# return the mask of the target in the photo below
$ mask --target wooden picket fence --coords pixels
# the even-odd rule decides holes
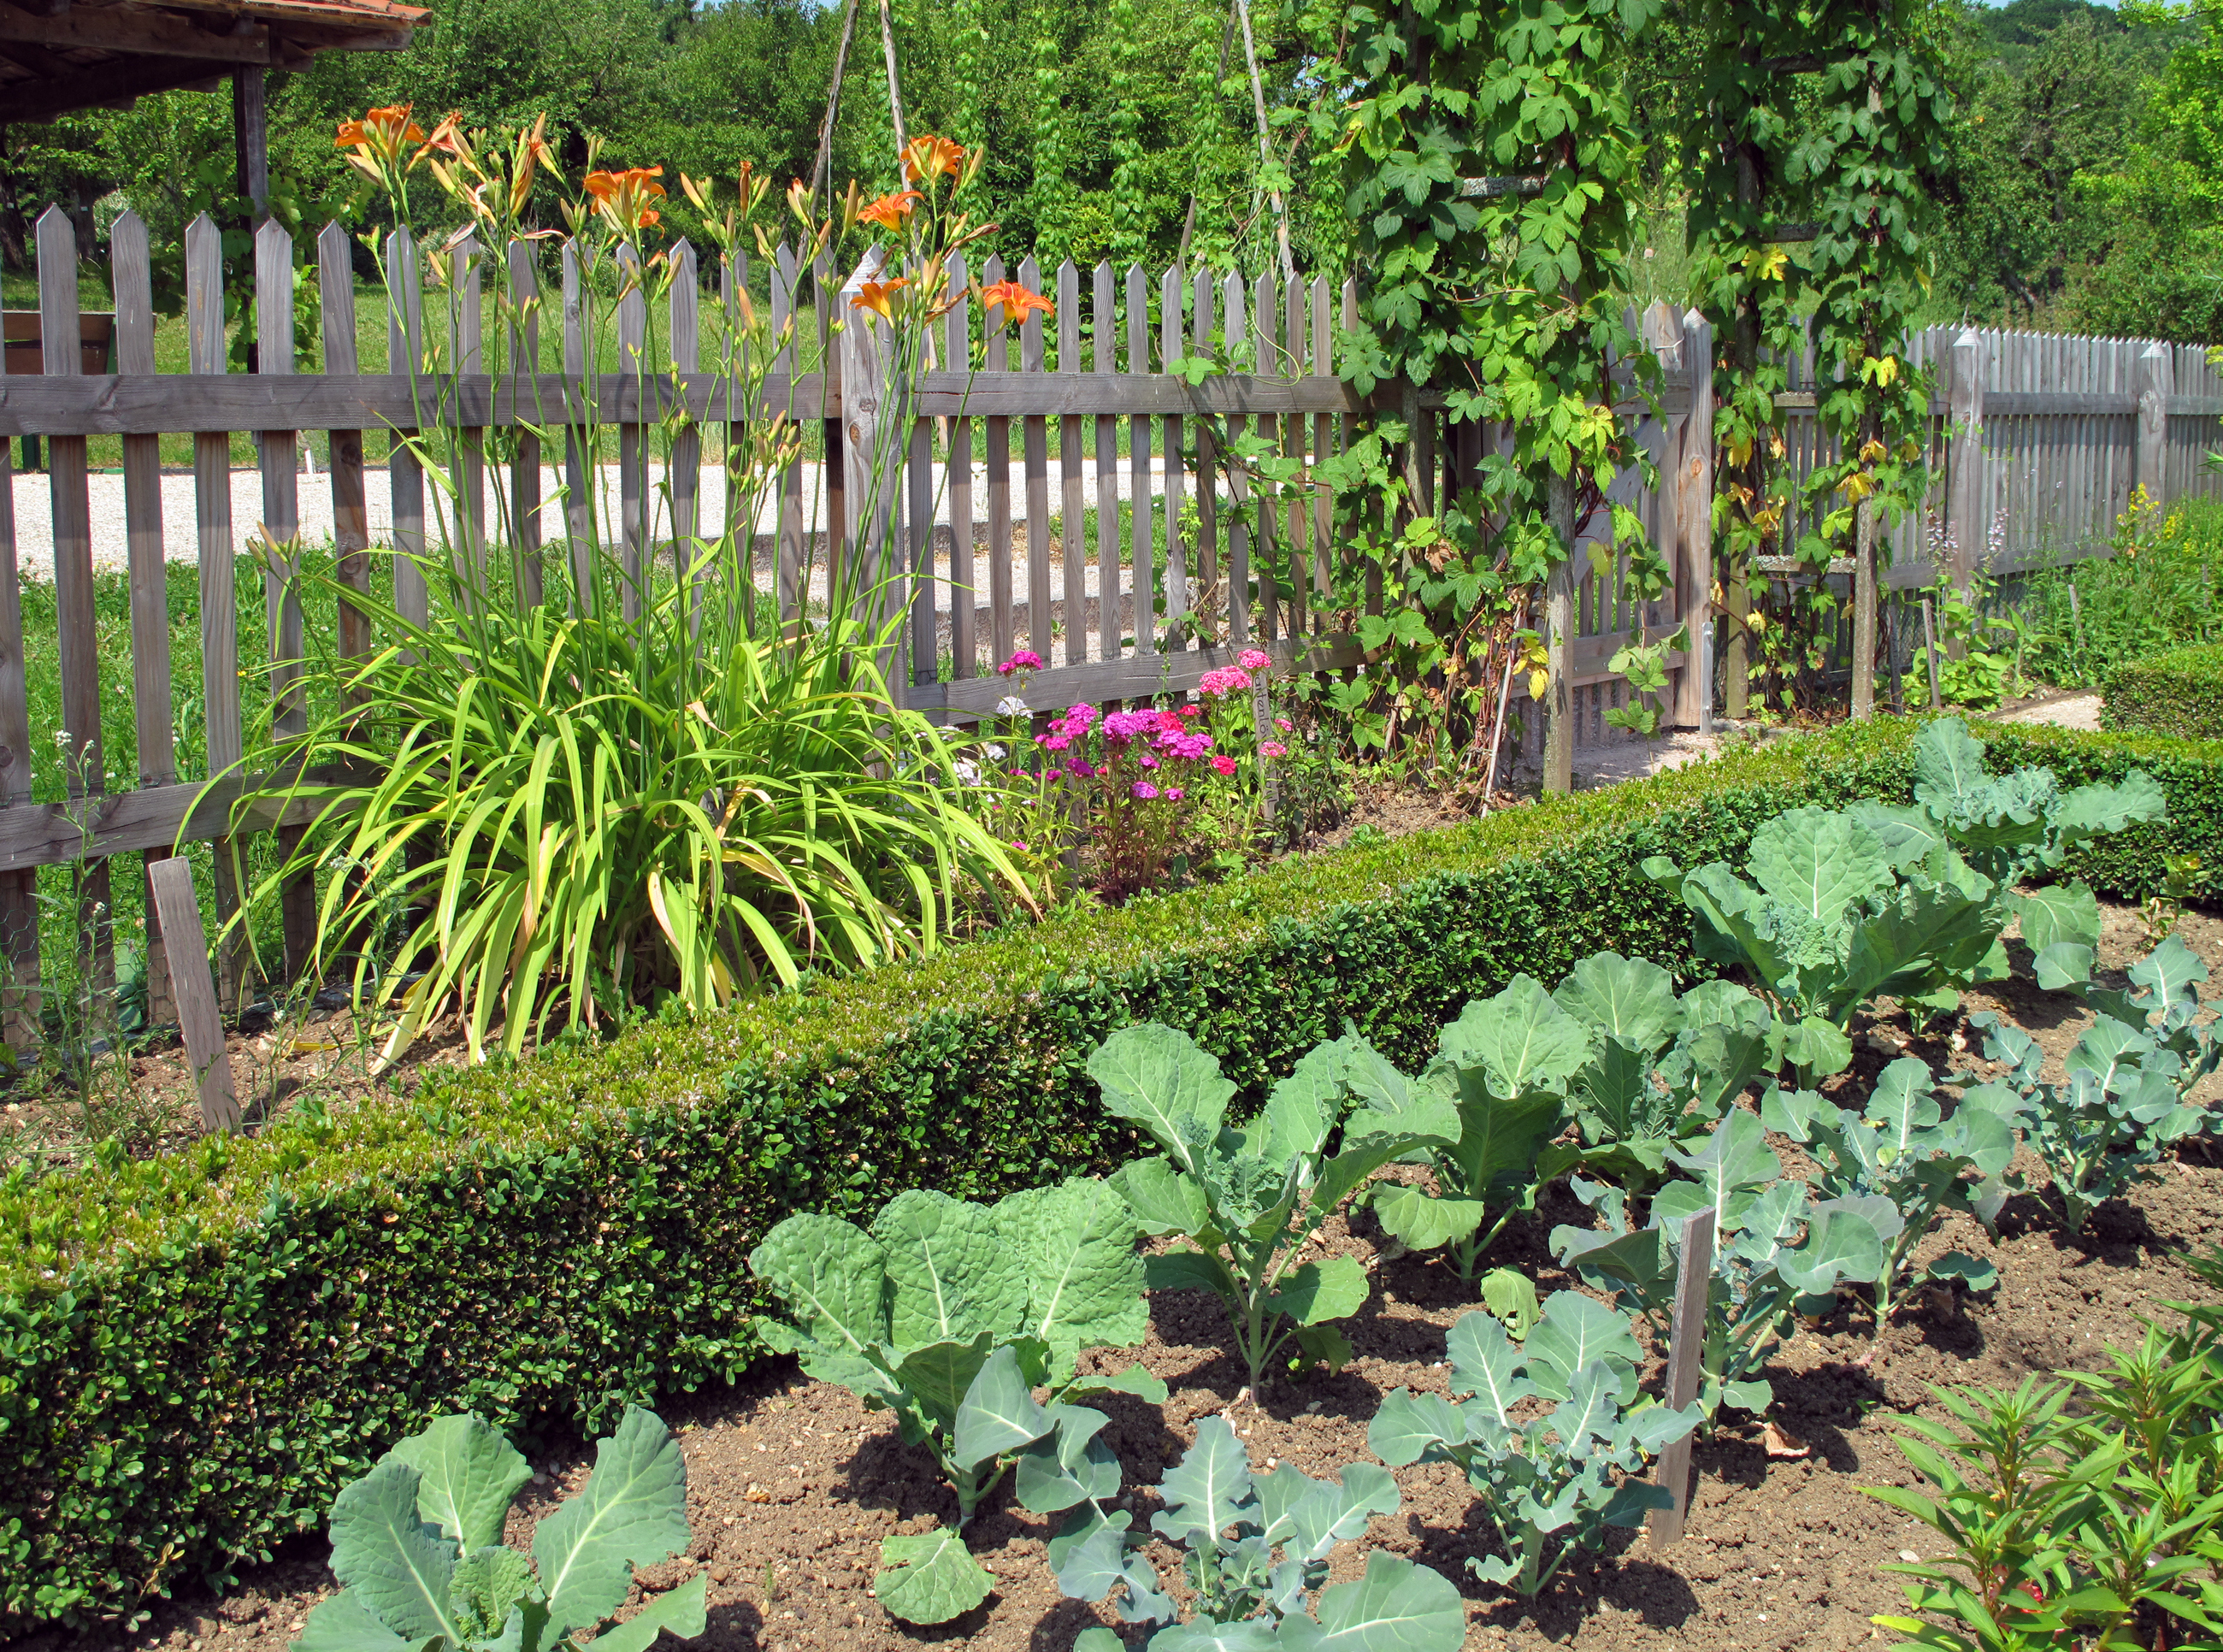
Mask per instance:
[[[192,433],[208,772],[242,758],[229,451],[233,431],[259,433],[262,535],[282,548],[301,524],[297,432],[329,432],[334,546],[342,580],[367,590],[373,533],[363,433],[411,429],[435,408],[459,502],[431,531],[477,557],[514,556],[531,591],[543,552],[599,536],[600,455],[570,438],[551,491],[533,438],[490,477],[487,432],[565,417],[619,430],[614,539],[629,573],[644,578],[699,533],[726,540],[790,621],[808,613],[834,563],[851,557],[910,617],[892,677],[907,703],[941,721],[989,716],[1013,689],[993,668],[1023,646],[1044,660],[1025,688],[1036,709],[1183,691],[1250,646],[1290,671],[1361,670],[1348,562],[1316,464],[1343,448],[1363,405],[1332,371],[1333,333],[1355,319],[1356,287],[1202,270],[1053,272],[1055,360],[1039,315],[976,345],[977,310],[954,308],[908,403],[886,382],[880,336],[848,302],[872,262],[842,280],[783,250],[763,276],[773,325],[797,325],[762,394],[813,431],[816,451],[778,477],[771,521],[705,520],[703,433],[754,416],[716,375],[699,371],[704,293],[683,243],[664,325],[670,370],[598,373],[581,323],[581,256],[570,244],[448,249],[437,291],[449,312],[443,366],[425,366],[425,253],[401,233],[387,240],[387,370],[358,361],[350,243],[337,224],[318,236],[324,372],[299,373],[290,351],[265,350],[253,375],[227,373],[218,232],[205,218],[185,237],[191,373],[154,373],[148,230],[128,213],[110,235],[117,372],[85,377],[76,351],[48,351],[43,377],[0,380],[0,436],[48,438],[64,727],[99,729],[86,438],[123,439],[137,774],[110,774],[96,737],[72,746],[65,798],[33,797],[27,703],[9,458],[0,444],[0,929],[5,946],[0,1035],[20,1049],[36,1034],[38,867],[85,861],[91,902],[105,902],[106,861],[245,829],[299,833],[301,819],[232,819],[239,786],[179,772],[173,742],[158,445],[163,433]],[[2002,509],[2014,557],[2079,556],[2103,544],[2138,482],[2164,500],[2219,485],[2200,461],[2223,404],[2223,385],[2198,354],[2139,343],[1932,331],[1910,348],[1945,368],[1936,426],[1947,511],[1964,560]],[[1627,640],[1691,622],[1703,657],[1711,567],[1710,329],[1659,305],[1638,319],[1664,371],[1659,409],[1638,423],[1660,485],[1625,472],[1609,497],[1636,509],[1674,569],[1675,589],[1639,611],[1581,555],[1571,655],[1577,745],[1625,738],[1602,718],[1626,693],[1605,663]],[[482,285],[493,274],[522,302],[552,278],[562,304],[562,372],[488,374],[481,356]],[[1303,467],[1250,532],[1230,508],[1250,484],[1240,473],[1212,483],[1210,417],[1264,438]],[[1470,490],[1495,432],[1455,424],[1422,400],[1417,476],[1423,511]],[[57,210],[39,223],[41,323],[47,338],[76,334],[74,229]],[[293,243],[272,224],[256,237],[257,336],[293,337]],[[393,548],[427,551],[426,477],[397,444],[384,482]],[[281,568],[270,567],[265,593],[274,659],[302,658],[302,613]],[[1811,372],[1784,397],[1798,470],[1824,462]],[[1694,725],[1709,711],[1711,662],[1672,658],[1672,718]],[[1893,535],[1891,583],[1930,577],[1918,522]],[[309,956],[312,917],[304,890],[284,901],[288,970]],[[619,348],[636,361],[649,321],[639,292],[618,309]],[[421,621],[427,604],[416,564],[395,560],[395,605]],[[352,658],[372,646],[367,623],[343,605],[336,649]],[[642,432],[683,410],[660,477]],[[1169,364],[1212,354],[1234,368],[1193,384]],[[728,267],[710,301],[733,305],[747,268]],[[538,337],[512,341],[518,362],[538,363]],[[901,455],[893,475],[873,475],[874,455]],[[1603,511],[1578,538],[1610,539]],[[150,980],[164,978],[150,917]],[[908,431],[883,427],[891,407],[907,409]],[[219,854],[219,903],[236,902]],[[1044,291],[1032,258],[1016,274]],[[295,701],[276,726],[304,726]]]

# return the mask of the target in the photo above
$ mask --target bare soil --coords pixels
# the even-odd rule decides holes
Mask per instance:
[[[1470,1648],[1842,1649],[1886,1641],[1870,1617],[1903,1605],[1885,1562],[1940,1552],[1935,1536],[1861,1489],[1914,1480],[1894,1441],[1901,1418],[1937,1415],[1931,1384],[2014,1385],[2027,1375],[2100,1365],[2106,1346],[2132,1345],[2169,1300],[2214,1300],[2179,1259],[2223,1240],[2223,1171],[2212,1158],[2163,1165],[2153,1180],[2069,1235],[2041,1194],[2012,1201],[1995,1243],[1973,1220],[1949,1216],[1926,1242],[1924,1256],[1956,1247],[1993,1260],[1999,1287],[1981,1299],[1921,1297],[1883,1327],[1849,1296],[1829,1319],[1797,1333],[1770,1368],[1785,1444],[1753,1423],[1727,1428],[1697,1449],[1697,1485],[1688,1535],[1665,1551],[1629,1533],[1603,1554],[1576,1561],[1533,1603],[1470,1579],[1464,1562],[1490,1547],[1476,1500],[1455,1469],[1438,1465],[1402,1471],[1403,1508],[1373,1523],[1369,1541],[1443,1569],[1468,1597]],[[886,1652],[954,1643],[992,1652],[1065,1652],[1080,1630],[1112,1615],[1060,1596],[1044,1553],[1057,1523],[995,1500],[976,1519],[970,1542],[999,1581],[985,1605],[954,1624],[924,1630],[891,1620],[869,1592],[880,1539],[954,1516],[923,1452],[901,1445],[888,1416],[776,1359],[732,1387],[667,1403],[690,1469],[690,1552],[640,1575],[651,1592],[708,1571],[711,1647],[737,1652]],[[1256,1404],[1243,1397],[1218,1305],[1200,1293],[1159,1294],[1142,1359],[1174,1390],[1164,1409],[1114,1396],[1108,1435],[1132,1487],[1151,1486],[1193,1440],[1198,1418],[1229,1414],[1260,1467],[1291,1461],[1318,1476],[1369,1458],[1364,1434],[1382,1393],[1397,1386],[1443,1390],[1445,1329],[1472,1302],[1440,1262],[1377,1252],[1364,1214],[1329,1225],[1322,1248],[1360,1258],[1380,1287],[1348,1329],[1358,1357],[1340,1374],[1274,1383]],[[22,1652],[111,1648],[138,1652],[280,1652],[333,1583],[319,1538],[303,1538],[221,1601],[181,1593],[129,1633],[52,1634],[17,1643]],[[1859,1081],[1906,1047],[1941,1068],[1980,1064],[1964,1022],[1919,1032],[1887,1014],[1860,1040]],[[1572,1284],[1552,1264],[1544,1238],[1554,1224],[1587,1220],[1581,1206],[1556,1190],[1535,1215],[1508,1228],[1489,1261],[1531,1271],[1545,1292]],[[524,1545],[535,1520],[587,1478],[592,1452],[576,1441],[545,1452],[511,1518],[510,1542]],[[2033,1031],[2056,1067],[2088,1018],[2072,1001],[2012,987],[1968,1006],[2000,1008]],[[2113,977],[2147,948],[2135,911],[2108,908],[2100,969]],[[2223,975],[2223,921],[2195,911],[2179,933]],[[1363,1550],[1342,1551],[1338,1579],[1362,1569]],[[1152,1494],[1130,1489],[1128,1506],[1147,1510]]]

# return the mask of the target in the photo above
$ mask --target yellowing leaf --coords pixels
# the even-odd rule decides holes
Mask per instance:
[[[1872,465],[1886,457],[1886,450],[1879,439],[1872,438],[1859,449],[1858,456],[1862,463]]]
[[[1848,499],[1856,501],[1866,497],[1874,490],[1874,477],[1867,471],[1855,471],[1848,475],[1838,486]]]

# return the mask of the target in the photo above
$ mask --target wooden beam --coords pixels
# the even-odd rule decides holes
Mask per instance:
[[[206,59],[148,57],[94,66],[71,75],[19,87],[11,86],[7,117],[10,123],[41,123],[73,110],[95,107],[125,107],[141,97],[192,85],[211,77]]]
[[[262,65],[270,61],[271,39],[268,28],[246,22],[246,33],[219,34],[167,12],[136,8],[64,12],[55,16],[41,16],[23,5],[0,0],[0,41],[61,49],[85,49]]]
[[[16,64],[28,73],[43,79],[64,79],[76,75],[80,66],[38,45],[21,41],[10,36],[3,28],[0,28],[0,58]]]

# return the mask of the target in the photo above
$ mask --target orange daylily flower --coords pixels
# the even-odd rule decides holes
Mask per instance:
[[[955,173],[964,161],[966,151],[953,141],[929,134],[911,140],[903,151],[903,169],[907,181],[916,183]]]
[[[1017,280],[1006,280],[982,288],[981,298],[985,308],[1000,310],[1004,322],[1023,322],[1030,311],[1039,311],[1046,317],[1055,317],[1055,306],[1041,294],[1032,292]]]
[[[857,211],[859,220],[878,224],[892,231],[900,229],[910,215],[916,205],[923,198],[917,191],[908,190],[884,196]]]
[[[368,148],[380,159],[394,161],[406,144],[424,142],[425,133],[409,119],[413,106],[406,104],[370,110],[362,119],[338,123],[335,148]]]
[[[897,278],[885,282],[866,281],[861,283],[860,293],[850,300],[853,307],[871,311],[893,324],[902,308],[905,289],[909,284],[906,278]]]
[[[650,200],[664,198],[666,190],[652,180],[662,176],[661,166],[646,168],[633,168],[614,173],[599,170],[589,173],[583,181],[584,189],[594,199],[601,215],[622,234],[660,223],[660,214],[649,205]]]

